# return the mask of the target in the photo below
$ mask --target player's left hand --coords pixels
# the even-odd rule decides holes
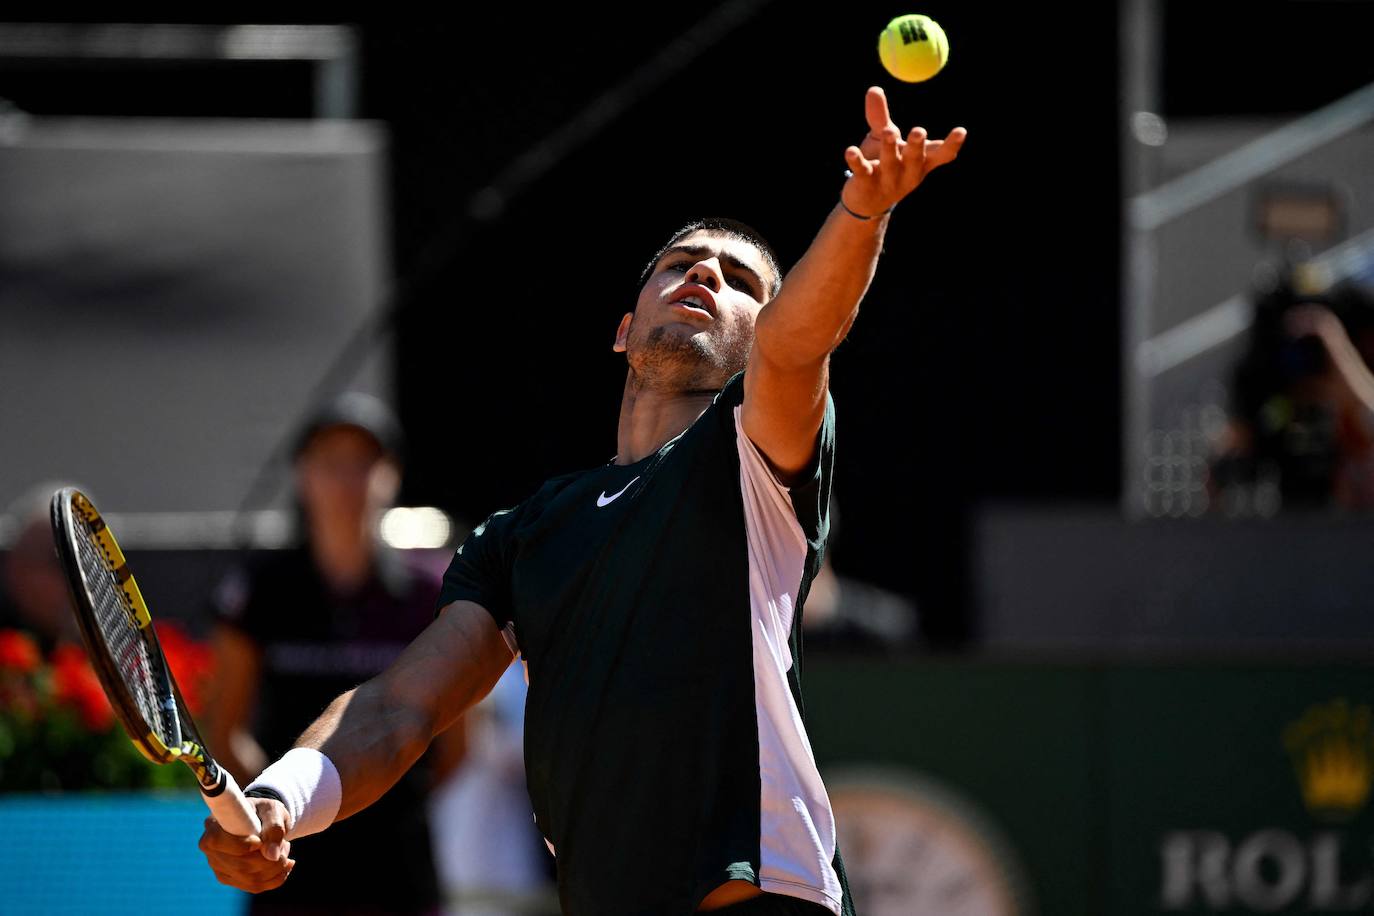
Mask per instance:
[[[865,104],[869,132],[861,145],[846,148],[845,158],[852,176],[846,180],[841,192],[842,201],[847,208],[858,214],[873,216],[883,213],[912,192],[932,170],[953,161],[957,156],[967,135],[965,128],[957,127],[943,140],[929,140],[924,128],[914,126],[903,141],[898,127],[891,119],[884,90],[876,86],[868,89]]]

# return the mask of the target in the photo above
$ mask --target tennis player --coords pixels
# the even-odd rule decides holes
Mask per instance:
[[[292,749],[248,787],[264,827],[260,837],[236,838],[208,820],[200,845],[220,881],[254,892],[276,887],[292,872],[289,839],[317,832],[371,804],[413,764],[432,740],[488,691],[517,654],[530,678],[525,731],[527,782],[536,822],[556,858],[561,907],[574,916],[665,916],[720,909],[731,915],[852,913],[832,812],[801,717],[798,647],[800,614],[825,545],[836,422],[828,388],[829,355],[847,334],[876,267],[890,211],[935,168],[955,160],[967,134],[960,128],[933,142],[919,126],[902,138],[879,87],[865,101],[869,134],[844,154],[850,171],[838,203],[785,283],[768,243],[742,223],[702,220],[677,233],[648,266],[634,310],[621,320],[613,347],[629,361],[613,460],[603,466],[550,480],[525,502],[489,517],[457,550],[445,578],[438,617],[389,670],[335,700]],[[407,855],[380,835],[376,840],[377,881],[387,881],[388,859]]]

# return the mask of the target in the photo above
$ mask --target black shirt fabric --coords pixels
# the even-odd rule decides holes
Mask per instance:
[[[834,441],[834,407],[828,404],[814,465],[790,491],[771,478],[763,482],[788,528],[794,575],[784,598],[797,612],[773,631],[775,653],[760,666],[759,628],[764,626],[753,589],[761,545],[746,516],[762,465],[736,423],[744,380],[737,375],[685,432],[636,464],[609,465],[552,479],[513,510],[498,512],[471,533],[449,564],[438,606],[469,599],[486,608],[527,663],[529,682],[525,731],[526,778],[537,823],[555,852],[562,910],[570,916],[688,916],[711,889],[732,878],[826,905],[833,913],[852,912],[833,840],[833,817],[823,791],[776,792],[793,774],[765,772],[778,759],[782,769],[810,770],[795,784],[820,787],[804,731],[797,725],[789,758],[769,757],[779,717],[784,731],[800,721],[800,608],[819,565],[825,539]],[[759,676],[784,695],[769,711],[755,702]],[[802,855],[772,855],[782,832]],[[770,668],[774,655],[787,661]]]

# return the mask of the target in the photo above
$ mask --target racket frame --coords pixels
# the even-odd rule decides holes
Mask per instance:
[[[255,834],[260,830],[258,819],[229,772],[211,757],[186,708],[163,652],[142,593],[111,530],[89,498],[73,487],[65,487],[55,492],[50,507],[55,542],[73,600],[73,608],[92,667],[115,712],[136,748],[151,762],[161,764],[179,761],[192,769],[208,806],[227,830],[240,836]],[[165,718],[168,742],[150,725],[114,659],[106,637],[99,624],[77,538],[87,537],[81,527],[88,526],[107,569],[114,574],[129,622],[145,641],[160,712]]]

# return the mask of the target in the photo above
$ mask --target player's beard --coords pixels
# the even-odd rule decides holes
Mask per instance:
[[[745,368],[753,340],[753,329],[751,324],[722,330],[718,335],[706,332],[684,333],[683,325],[662,325],[651,328],[642,339],[628,348],[627,356],[638,388],[666,391],[717,391],[735,374]],[[632,325],[629,337],[634,342],[635,334]]]

